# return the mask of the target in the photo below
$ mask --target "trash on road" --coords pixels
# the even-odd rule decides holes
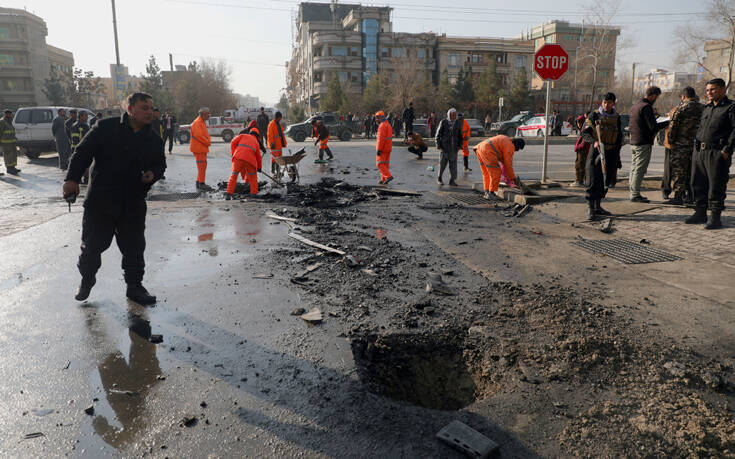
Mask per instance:
[[[257,279],[265,279],[272,278],[274,274],[270,273],[257,273],[253,275],[252,278]]]
[[[426,287],[426,291],[430,293],[435,293],[445,295],[455,295],[458,293],[446,283],[445,283],[441,275],[434,272],[429,272],[427,278]]]
[[[519,204],[515,204],[507,207],[502,208],[501,214],[507,217],[520,217],[524,215],[529,212],[532,208],[529,204],[523,205]]]
[[[361,266],[361,262],[356,258],[352,255],[347,254],[344,258],[347,265],[351,267],[357,267]]]
[[[304,308],[294,308],[290,313],[290,315],[296,316],[297,315],[302,315],[306,313],[306,309]]]
[[[35,433],[31,433],[24,435],[23,439],[31,439],[45,436],[45,434],[41,432],[33,432]]]
[[[287,217],[281,216],[276,214],[272,211],[268,211],[267,213],[266,211],[266,216],[269,218],[287,222],[296,222],[297,220],[298,219]]]
[[[362,269],[362,272],[368,275],[373,277],[377,277],[378,275],[374,270],[368,269]]]
[[[346,252],[312,241],[300,235],[293,232],[289,232],[288,236],[301,242],[307,245],[314,247],[333,253],[343,256],[345,256]]]
[[[440,430],[436,437],[473,458],[487,458],[494,451],[498,448],[498,444],[460,421],[455,420]]]
[[[609,218],[604,221],[603,222],[600,227],[600,231],[607,234],[613,233],[615,231],[614,227],[613,218]]]
[[[323,316],[319,308],[312,308],[309,312],[301,315],[301,318],[305,321],[311,324],[317,324],[321,322],[323,318]]]

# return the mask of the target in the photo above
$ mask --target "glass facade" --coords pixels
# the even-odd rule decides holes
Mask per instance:
[[[363,46],[362,52],[363,60],[363,84],[366,84],[377,72],[378,46],[379,21],[375,19],[364,19],[362,22]]]

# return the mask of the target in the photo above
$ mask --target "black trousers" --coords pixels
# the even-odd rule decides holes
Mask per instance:
[[[671,159],[671,149],[667,148],[665,150],[664,167],[663,171],[661,188],[664,193],[670,194],[672,190],[672,177],[670,161]]]
[[[81,253],[77,265],[83,278],[93,280],[101,265],[101,254],[110,246],[114,235],[122,257],[122,267],[126,284],[134,285],[142,282],[145,264],[144,260],[145,240],[144,236],[146,211],[144,206],[141,211],[131,212],[125,212],[118,217],[102,212],[85,208],[83,216]]]
[[[711,210],[722,210],[725,208],[724,203],[726,196],[726,188],[729,177],[729,171],[732,161],[732,154],[726,160],[722,155],[720,149],[708,149],[694,152],[692,168],[692,186],[694,201],[697,208],[708,208]]]
[[[165,146],[167,139],[169,144],[168,147],[169,154],[172,150],[172,148],[174,140],[174,130],[164,130],[163,135],[164,146]]]
[[[409,148],[408,146],[408,151],[417,155],[421,155],[428,150],[428,146],[421,146],[417,147],[411,146]]]
[[[604,182],[604,177],[602,169],[602,165],[599,159],[599,152],[596,148],[592,147],[589,154],[587,155],[586,168],[585,166],[586,199],[590,201],[595,200],[600,200],[604,198],[607,192]],[[607,170],[609,171],[614,168],[612,167],[608,160]]]

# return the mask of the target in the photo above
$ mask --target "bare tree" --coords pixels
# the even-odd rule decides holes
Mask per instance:
[[[579,79],[587,83],[589,87],[589,107],[593,104],[596,94],[602,86],[611,86],[613,82],[613,74],[614,66],[616,51],[626,43],[618,43],[617,37],[620,29],[614,26],[613,22],[621,7],[621,0],[614,0],[609,2],[603,2],[591,1],[587,7],[588,13],[585,23],[586,27],[582,31],[580,39],[580,45],[577,56],[577,64],[581,70],[579,72]],[[601,72],[609,72],[605,75]]]
[[[722,76],[726,83],[726,87],[729,91],[733,78],[733,71],[735,55],[735,0],[710,0],[704,23],[696,24],[690,24],[677,28],[676,34],[679,38],[679,46],[678,63],[692,63],[696,64],[713,77]],[[725,51],[728,58],[724,60],[714,60],[708,61],[705,47],[706,43],[716,41],[717,51]],[[712,68],[714,63],[726,68],[725,76],[716,68]]]

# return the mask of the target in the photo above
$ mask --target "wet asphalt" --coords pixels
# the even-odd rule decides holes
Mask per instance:
[[[358,381],[349,342],[329,320],[314,328],[288,313],[299,305],[308,308],[300,292],[268,264],[268,253],[295,245],[287,236],[288,228],[264,217],[264,209],[279,206],[224,202],[220,192],[189,201],[151,202],[148,213],[145,286],[160,299],[155,307],[144,308],[125,299],[119,252],[114,245],[106,252],[89,301],[77,303],[72,294],[80,278],[75,266],[79,250],[82,211],[79,202],[69,211],[59,196],[62,177],[50,155],[33,162],[21,161],[21,178],[2,176],[0,186],[5,198],[0,213],[2,268],[0,272],[0,403],[0,455],[7,457],[127,457],[134,456],[173,457],[460,457],[434,439],[435,432],[453,419],[492,429],[484,419],[471,411],[439,411],[403,404],[368,392]],[[326,165],[314,165],[311,154],[299,165],[303,181],[310,182],[328,174],[356,184],[371,185],[377,181],[372,142],[331,143],[337,160]],[[426,169],[439,158],[435,151],[419,162],[402,148],[395,148],[392,157],[393,187],[424,191],[437,190],[433,172]],[[182,145],[168,159],[167,179],[155,185],[153,194],[194,192],[194,161]],[[229,153],[225,144],[216,144],[209,159],[208,183],[213,186],[229,177]],[[555,146],[551,169],[557,176],[572,176],[571,146]],[[540,147],[533,147],[516,168],[521,176],[533,176]],[[472,174],[459,176],[462,188],[482,179],[474,161]],[[534,456],[520,446],[515,451],[521,456]]]

